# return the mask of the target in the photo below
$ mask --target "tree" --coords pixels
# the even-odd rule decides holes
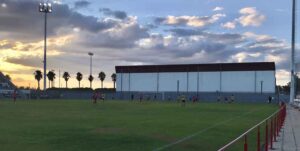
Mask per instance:
[[[40,90],[40,80],[41,80],[43,76],[42,77],[42,72],[40,70],[36,70],[34,73],[34,76],[35,78],[38,82],[38,90]]]
[[[67,84],[70,77],[70,74],[68,72],[64,72],[63,77],[66,82],[66,88],[68,88],[68,85]]]
[[[114,72],[111,76],[114,86],[114,90],[115,88],[116,78],[117,78],[115,73]]]
[[[88,79],[90,82],[90,88],[92,88],[92,82],[94,78],[91,74],[88,78]]]
[[[79,83],[79,89],[80,87],[80,81],[82,80],[83,76],[79,71],[76,76],[76,78]]]
[[[104,81],[106,76],[104,72],[102,71],[101,71],[98,76],[98,77],[101,81],[101,88],[103,88],[103,81]]]
[[[55,78],[56,74],[55,75],[54,70],[52,70],[48,72],[47,75],[49,82],[49,87],[52,87],[53,87],[53,84],[54,80],[56,77]],[[51,86],[50,86],[50,82],[51,82]]]
[[[6,74],[5,76],[7,80],[11,81],[11,79],[10,75]]]

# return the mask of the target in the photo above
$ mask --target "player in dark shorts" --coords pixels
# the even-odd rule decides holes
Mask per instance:
[[[143,94],[140,94],[140,104],[142,102],[143,98]]]
[[[197,96],[193,96],[192,99],[193,103],[194,103],[198,100]]]
[[[270,95],[268,98],[268,103],[270,104],[272,100],[272,97]]]
[[[182,105],[184,108],[186,101],[186,99],[184,95],[182,95],[181,98]]]
[[[14,103],[16,104],[17,94],[17,90],[14,90],[13,95],[12,93]]]
[[[97,103],[98,95],[99,95],[98,92],[95,92],[92,97],[93,101],[93,104],[96,104]]]

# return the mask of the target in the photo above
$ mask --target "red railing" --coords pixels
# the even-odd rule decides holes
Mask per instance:
[[[255,147],[257,151],[261,151],[262,147],[261,142],[261,128],[265,127],[264,149],[264,151],[268,151],[268,150],[273,148],[273,142],[275,142],[284,123],[286,115],[286,105],[281,105],[281,106],[278,110],[268,117],[245,132],[241,135],[235,139],[218,150],[219,151],[224,151],[228,149],[237,142],[243,139],[244,149],[244,151],[248,151],[248,146],[249,148],[248,141],[248,137],[249,133],[255,131],[253,130],[257,129],[256,146],[257,147]]]

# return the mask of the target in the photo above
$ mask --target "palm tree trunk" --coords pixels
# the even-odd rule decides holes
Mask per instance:
[[[66,82],[66,88],[68,88],[67,81]]]
[[[92,88],[92,82],[90,80],[90,88]]]
[[[79,89],[80,87],[80,80],[79,82]]]
[[[114,84],[114,90],[115,88],[115,81],[113,82]]]
[[[103,90],[103,81],[101,81],[101,87]]]
[[[38,81],[38,90],[40,90],[40,81]]]

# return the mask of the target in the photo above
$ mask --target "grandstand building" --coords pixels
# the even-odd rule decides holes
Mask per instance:
[[[166,65],[152,65],[130,66],[115,66],[117,77],[116,88],[117,92],[153,92],[157,93],[164,92],[185,92],[189,93],[200,92],[242,93],[275,93],[275,87],[276,83],[275,74],[275,62],[254,62],[252,63],[228,63],[206,64],[188,64]]]
[[[16,88],[16,87],[1,71],[0,73],[0,98],[3,97],[11,96],[11,95]]]

